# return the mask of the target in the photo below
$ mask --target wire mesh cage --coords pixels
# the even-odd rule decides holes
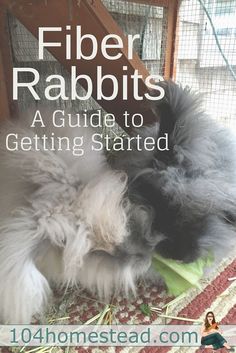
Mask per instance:
[[[175,80],[203,94],[204,106],[206,110],[212,117],[221,121],[234,129],[236,128],[236,26],[236,0],[181,0],[178,18],[178,25],[176,29],[175,56],[175,62],[170,64],[175,65],[173,72]],[[168,19],[165,7],[150,5],[150,1],[140,3],[135,1],[119,0],[102,0],[103,3],[125,34],[140,34],[140,39],[133,47],[151,74],[157,74],[164,75],[166,49],[169,44],[167,35]],[[25,66],[29,65],[38,69],[41,73],[42,78],[53,72],[63,75],[66,79],[66,87],[69,91],[69,75],[63,67],[50,53],[46,52],[44,61],[38,61],[38,42],[18,20],[10,15],[9,19],[14,65]],[[68,101],[58,100],[53,103],[60,107],[73,109],[79,111],[85,110],[93,111],[102,107],[92,98],[87,101]],[[21,110],[27,107],[31,98],[28,91],[22,91],[19,101]],[[40,91],[44,89],[43,84],[36,87]],[[82,87],[78,88],[83,91]]]
[[[150,73],[155,74],[163,74],[164,57],[165,53],[167,19],[164,13],[163,7],[154,6],[121,0],[117,1],[111,0],[103,0],[104,5],[106,6],[112,16],[126,35],[131,34],[140,34],[140,40],[134,43],[134,49],[145,64]],[[9,15],[9,21],[12,44],[12,48],[14,61],[14,65],[18,64],[22,66],[31,64],[41,72],[42,78],[52,72],[65,75],[68,81],[68,74],[52,55],[45,49],[44,61],[39,61],[38,56],[38,40],[15,18]],[[93,99],[78,103],[80,109],[94,109],[98,108],[97,103]],[[56,103],[61,106],[70,104],[70,102],[60,101]],[[27,97],[23,97],[20,101],[27,106]],[[39,90],[44,89],[41,86]]]
[[[111,0],[103,0],[103,2],[115,20],[126,34],[139,34],[140,38],[139,42],[136,42],[134,48],[136,52],[144,63],[151,74],[163,74],[164,57],[165,53],[167,20],[165,13],[164,8],[159,6],[155,6],[147,4],[139,4],[135,2],[121,0],[117,1]]]
[[[70,78],[69,73],[60,62],[56,60],[52,54],[48,50],[44,48],[44,60],[39,60],[38,55],[38,41],[25,27],[22,23],[20,23],[13,15],[8,15],[9,25],[13,58],[13,65],[20,67],[30,67],[36,69],[40,74],[40,81],[34,88],[39,96],[42,97],[39,102],[33,99],[29,90],[19,90],[18,107],[20,111],[32,110],[44,107],[50,111],[54,109],[59,109],[64,110],[73,114],[80,114],[83,116],[84,113],[89,116],[96,114],[101,111],[102,121],[105,113],[101,106],[91,97],[90,99],[86,100],[65,100],[60,97],[56,100],[48,101],[43,94],[45,87],[45,81],[49,74],[60,75],[65,78],[65,86],[66,96],[69,96],[70,88]],[[102,131],[104,135],[107,134],[118,133],[120,134],[124,132],[117,123],[111,132],[102,123],[102,127],[97,128],[98,131]],[[24,82],[32,82],[34,76],[29,72],[21,72],[21,79]],[[78,83],[77,86],[77,92],[79,96],[83,96],[85,92],[84,88]],[[59,87],[52,90],[51,94],[55,96],[59,93]],[[92,119],[96,124],[96,116]]]
[[[177,59],[176,76],[176,80],[183,84],[191,87],[202,94],[206,111],[214,118],[235,129],[236,129],[236,21],[236,0],[210,0],[206,1],[198,0],[183,0],[181,4],[179,15],[179,21],[178,44],[176,55]]]
[[[139,4],[135,2],[119,0],[120,1],[108,0],[104,0],[103,3],[119,26],[125,34],[140,35],[140,40],[134,43],[134,49],[144,63],[150,73],[155,74],[163,74],[164,60],[165,52],[167,19],[163,7],[144,4]],[[14,66],[27,67],[31,67],[37,69],[40,73],[41,79],[36,89],[39,96],[43,97],[45,80],[50,73],[58,74],[65,77],[66,87],[66,93],[70,88],[70,81],[68,72],[63,67],[45,48],[44,51],[44,61],[38,59],[38,40],[13,16],[9,14],[9,24],[13,61]],[[105,113],[99,104],[92,98],[85,101],[76,101],[59,99],[50,102],[50,108],[56,108],[72,110],[78,112],[86,111],[90,114],[99,109]],[[20,90],[19,95],[18,104],[21,111],[28,109],[29,105],[33,108],[38,106],[48,105],[48,101],[44,98],[39,102],[32,100],[31,93],[27,90]],[[29,73],[21,73],[21,79],[25,82],[32,81],[32,75]],[[117,124],[114,132],[119,133],[123,133],[123,131]],[[83,92],[82,86],[78,85],[79,92]],[[53,94],[57,95],[57,89],[55,89]],[[103,133],[109,133],[106,128]]]
[[[19,67],[31,67],[39,71],[41,79],[35,89],[42,99],[39,104],[42,105],[44,104],[48,105],[48,101],[44,98],[42,93],[45,88],[45,81],[49,74],[55,74],[61,75],[65,78],[66,90],[66,96],[70,89],[70,83],[69,74],[60,62],[58,62],[48,50],[44,48],[44,60],[39,60],[38,53],[38,40],[13,16],[9,14],[9,25],[13,58],[13,65]],[[78,111],[83,111],[85,110],[92,111],[100,108],[99,104],[92,98],[91,99],[82,101],[83,100],[77,100],[73,101],[73,110]],[[28,108],[29,104],[33,107],[35,105],[37,106],[38,103],[32,99],[32,94],[27,90],[19,90],[19,97],[18,102],[20,110],[24,110]],[[59,98],[56,100],[50,101],[50,105],[53,106],[65,109],[72,109],[72,104],[71,100],[64,100]],[[32,74],[27,72],[21,74],[21,79],[25,82],[32,82]],[[78,93],[83,91],[82,86],[78,84]],[[53,93],[56,97],[58,90],[55,88]]]

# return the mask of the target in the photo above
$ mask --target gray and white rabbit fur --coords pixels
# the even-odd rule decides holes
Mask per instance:
[[[236,139],[229,131],[209,118],[201,109],[198,96],[172,82],[160,82],[165,91],[165,98],[152,105],[158,119],[153,125],[137,130],[133,133],[156,138],[169,133],[169,151],[137,151],[133,144],[133,150],[115,153],[108,161],[103,152],[91,151],[91,135],[93,131],[87,128],[53,128],[49,118],[46,128],[29,129],[29,121],[25,115],[13,123],[6,122],[1,125],[0,142],[0,301],[0,321],[6,323],[29,323],[34,315],[42,313],[55,286],[79,286],[87,289],[101,298],[108,299],[112,294],[135,292],[136,283],[143,276],[158,280],[158,275],[154,278],[151,264],[152,256],[155,252],[169,258],[189,262],[211,251],[217,260],[225,255],[236,244]],[[75,157],[68,151],[35,151],[8,151],[5,146],[6,134],[13,132],[23,137],[52,133],[63,136],[84,136],[84,156]]]

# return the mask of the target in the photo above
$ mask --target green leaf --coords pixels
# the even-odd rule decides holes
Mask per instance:
[[[168,289],[168,294],[170,295],[177,296],[194,286],[199,287],[200,289],[199,281],[202,277],[204,272],[204,268],[210,265],[213,261],[213,257],[210,253],[207,257],[199,258],[194,262],[190,263],[183,263],[170,259],[163,258],[162,256],[155,254],[153,257],[152,264],[156,271],[160,273],[164,280]]]
[[[144,304],[144,303],[140,305],[140,309],[143,314],[147,316],[150,316],[151,314],[151,310],[148,304]]]

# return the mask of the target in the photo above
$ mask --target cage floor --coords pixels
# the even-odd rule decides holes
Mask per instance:
[[[236,271],[236,257],[232,255],[220,263],[218,268],[208,276],[208,278],[201,281],[201,290],[197,288],[193,288],[188,291],[185,296],[176,303],[169,307],[167,315],[184,317],[203,321],[206,311],[210,310],[214,311],[217,321],[223,324],[236,324],[236,281],[229,281],[229,277],[235,277]],[[168,297],[164,288],[151,285],[140,284],[136,298],[129,298],[119,297],[113,300],[112,323],[131,324],[185,324],[186,322],[177,320],[163,319],[153,312],[150,317],[143,314],[140,309],[140,305],[143,303],[160,308],[174,298]],[[102,303],[84,291],[74,290],[70,290],[65,293],[63,291],[55,293],[55,303],[50,309],[46,319],[42,323],[71,324],[78,324],[84,323],[103,310],[107,303]],[[90,348],[73,347],[67,348],[66,353],[156,353],[212,353],[211,349],[202,350],[188,347],[137,347],[133,348],[115,347],[96,347]],[[20,348],[1,348],[0,353],[20,352]],[[65,352],[64,348],[55,347],[54,353]],[[220,353],[227,352],[223,350],[216,351]],[[26,348],[23,352],[28,352]],[[165,310],[161,313],[165,314]]]

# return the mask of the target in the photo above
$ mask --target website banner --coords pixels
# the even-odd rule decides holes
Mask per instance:
[[[0,327],[0,346],[92,346],[174,346],[197,347],[201,345],[201,325],[4,325]],[[236,325],[222,325],[220,334],[223,334],[229,344],[236,345]]]

